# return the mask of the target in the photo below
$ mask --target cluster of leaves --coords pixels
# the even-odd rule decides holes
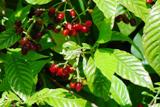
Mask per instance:
[[[5,107],[25,107],[23,106],[32,107],[40,106],[51,107],[120,107],[144,107],[142,106],[156,107],[160,106],[159,100],[160,88],[159,78],[160,74],[160,43],[159,23],[160,15],[160,0],[110,0],[29,0],[17,0],[9,1],[1,0],[0,3],[0,56],[0,106]],[[68,22],[67,20],[73,24],[75,23],[79,23],[85,27],[89,24],[89,28],[86,32],[80,31],[74,36],[67,36],[69,32],[64,34],[64,23]],[[56,23],[51,15],[48,15],[48,10],[51,6],[53,10],[52,13],[57,9],[57,13],[62,11],[66,13],[71,10],[75,10],[74,17],[70,18],[67,14],[61,18],[61,22]],[[56,77],[58,70],[52,75],[55,72],[51,66],[57,64],[61,69],[61,73],[66,66],[72,66],[75,71],[67,74],[67,78]],[[40,45],[40,49],[36,50],[33,49],[23,55],[24,47],[22,40],[25,36],[31,43],[33,42]],[[51,23],[62,30],[62,32],[54,32],[55,29],[48,29],[47,26]],[[71,82],[80,83],[80,87],[76,90],[72,90],[73,87],[68,87]],[[38,32],[42,32],[40,40],[34,40],[33,37]],[[16,20],[21,21],[21,26],[15,27]],[[88,24],[84,25],[85,20],[91,20]],[[31,16],[32,10],[34,14],[36,9],[37,13]],[[91,21],[93,21],[93,26],[91,26]],[[37,23],[41,25],[37,27]],[[71,32],[74,29],[70,29]],[[52,71],[50,74],[49,70]]]

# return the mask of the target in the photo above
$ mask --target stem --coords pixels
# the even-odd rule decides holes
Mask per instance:
[[[159,89],[156,95],[152,100],[149,105],[152,105],[156,103],[159,93],[160,95],[160,91]]]
[[[70,91],[70,89],[65,87],[55,80],[56,79],[51,78],[52,82],[54,82],[58,87],[63,88]]]

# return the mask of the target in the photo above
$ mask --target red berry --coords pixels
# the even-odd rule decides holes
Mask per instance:
[[[37,34],[32,37],[32,38],[36,40],[41,38],[43,34],[42,32],[38,32]]]
[[[66,76],[64,74],[64,69],[62,68],[58,68],[56,75],[62,77]]]
[[[83,27],[82,25],[81,32],[86,33],[89,31],[88,27],[84,26]]]
[[[149,4],[152,4],[153,2],[153,0],[147,0],[145,1]]]
[[[138,106],[136,107],[144,107],[143,104],[138,104]]]
[[[25,37],[23,37],[20,41],[20,45],[22,46],[28,44],[29,43],[29,39]]]
[[[65,15],[62,11],[61,14],[60,12],[57,16],[57,20],[59,21],[62,21],[64,19]]]
[[[75,10],[71,9],[73,10],[70,10],[70,15],[73,19],[74,18],[76,17],[76,13]]]
[[[26,45],[23,45],[21,51],[22,54],[25,55],[28,53],[29,49]]]
[[[81,24],[77,23],[78,24],[74,24],[73,27],[74,30],[79,31],[81,30],[82,26]]]
[[[53,16],[55,13],[55,8],[54,7],[50,7],[49,10],[48,14],[49,16]]]
[[[69,30],[68,29],[64,29],[62,33],[65,37],[66,36],[69,34]]]
[[[77,31],[75,30],[71,30],[70,33],[71,36],[76,36],[77,35]]]
[[[70,87],[71,89],[75,89],[76,85],[76,83],[74,82],[70,82]]]
[[[68,66],[65,67],[65,70],[69,73],[73,73],[74,72],[74,68],[68,65]]]
[[[58,69],[58,66],[56,64],[52,64],[49,69],[49,71],[52,73],[50,74],[54,74],[57,73]]]
[[[65,24],[65,28],[69,30],[72,30],[72,24],[68,22]]]
[[[79,82],[77,83],[76,84],[75,90],[78,92],[81,91],[83,87],[82,83]]]
[[[91,20],[87,20],[85,23],[85,26],[90,27],[92,26],[92,21]]]

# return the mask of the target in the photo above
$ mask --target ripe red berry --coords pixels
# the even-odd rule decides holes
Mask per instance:
[[[69,30],[72,30],[72,24],[68,22],[65,24],[65,28]]]
[[[65,76],[64,73],[64,69],[62,68],[58,68],[56,75],[60,77],[64,77]]]
[[[86,33],[89,31],[88,27],[84,26],[81,27],[81,32]]]
[[[78,23],[77,24],[73,24],[73,27],[72,28],[77,31],[80,31],[82,27],[82,25]]]
[[[23,37],[22,39],[21,37],[20,44],[21,46],[25,45],[29,43],[29,39],[25,37]]]
[[[75,10],[71,9],[73,10],[70,10],[70,15],[73,19],[74,18],[76,17],[76,13]]]
[[[68,65],[68,66],[65,67],[65,70],[69,73],[73,73],[74,72],[74,68]]]
[[[65,15],[62,11],[61,14],[60,12],[57,16],[57,20],[59,21],[62,21],[64,19]]]
[[[49,10],[48,14],[49,16],[53,16],[55,13],[55,8],[54,7],[50,7]]]
[[[62,32],[63,35],[66,36],[69,34],[69,30],[68,29],[64,29]]]
[[[52,64],[49,69],[49,70],[51,73],[52,74],[56,74],[58,70],[58,66],[56,64]]]
[[[72,36],[76,36],[77,35],[77,31],[75,30],[71,30],[69,34]]]
[[[153,2],[153,0],[147,0],[145,1],[149,4],[152,4]]]
[[[85,26],[90,27],[92,26],[92,21],[91,20],[87,20],[85,23]]]
[[[81,91],[83,87],[82,83],[78,82],[77,81],[75,89],[77,92]]]
[[[69,84],[71,89],[75,89],[76,85],[76,83],[74,82],[70,82],[70,84]]]

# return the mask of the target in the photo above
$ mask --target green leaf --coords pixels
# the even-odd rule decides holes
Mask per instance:
[[[77,43],[72,41],[69,41],[63,44],[63,49],[61,53],[62,54],[64,55],[64,59],[67,60],[72,60],[79,56],[80,56],[81,52],[82,53],[81,49],[82,49]]]
[[[134,45],[131,46],[131,51],[134,56],[136,56],[137,58],[143,59],[144,51],[143,50],[142,36],[138,33],[135,37],[134,39],[133,42],[136,45],[136,47]],[[136,47],[138,47],[136,48]],[[138,48],[138,49],[137,48]]]
[[[111,40],[112,30],[111,28],[111,24],[110,20],[104,19],[105,20],[101,21],[100,26],[98,26],[99,32],[99,36],[97,42],[98,43],[105,43]]]
[[[110,91],[111,93],[111,98],[113,98],[116,102],[122,106],[129,106],[130,105],[131,106],[132,105],[129,95],[127,88],[127,87],[118,77],[114,76],[113,75],[112,82]]]
[[[3,107],[11,107],[11,104],[12,106],[13,101],[17,101],[20,102],[20,101],[19,97],[14,94],[15,93],[8,91],[10,92],[3,92],[2,97],[0,99],[0,106]]]
[[[144,30],[143,41],[144,53],[146,58],[148,62],[153,68],[157,73],[160,77],[160,62],[159,64],[160,60],[160,42],[159,44],[160,38],[160,31],[159,33],[160,25],[160,6],[159,8],[160,3],[157,3],[157,4],[153,6],[152,11],[151,9],[150,14],[146,21]]]
[[[131,24],[126,24],[123,22],[119,22],[118,25],[118,27],[120,31],[123,35],[129,36],[135,29],[137,27],[133,26],[129,25]]]
[[[24,0],[30,4],[35,5],[36,4],[41,5],[46,4],[52,1],[53,0]]]
[[[118,1],[120,0],[93,0],[96,4],[99,9],[104,13],[104,15],[107,19],[114,18],[116,15],[117,5],[118,7],[119,3]]]
[[[110,87],[111,84],[109,80],[96,68],[94,61],[91,57],[90,59],[89,59],[87,64],[84,64],[84,68],[82,69],[84,69],[84,73],[86,77],[87,81],[87,84],[90,90],[95,96],[103,98],[104,100],[108,100]]]
[[[127,8],[127,9],[133,13],[138,17],[142,19],[144,21],[146,21],[146,19],[149,13],[149,9],[148,9],[146,4],[146,0],[120,0],[120,4]]]
[[[29,105],[33,105],[31,104],[37,103],[38,105],[42,105],[47,104],[51,106],[60,107],[65,107],[63,106],[68,107],[90,107],[89,101],[88,103],[86,100],[79,98],[67,98],[67,94],[71,94],[66,90],[62,89],[48,89],[46,88],[36,93],[26,102]]]
[[[119,32],[115,31],[113,31],[112,34],[111,41],[129,41],[127,42],[132,43],[132,40],[127,36]]]
[[[11,55],[9,59],[5,62],[5,69],[7,78],[11,88],[21,99],[26,100],[27,96],[29,96],[31,94],[34,81],[33,83],[33,77],[32,72],[29,65],[25,60],[18,58],[13,55]]]
[[[33,77],[34,77],[39,73],[46,63],[49,63],[50,60],[39,60],[37,61],[33,61],[29,63],[32,69],[32,71]]]
[[[115,72],[123,78],[128,80],[134,84],[144,87],[146,87],[150,89],[153,89],[153,85],[149,75],[147,71],[144,69],[143,65],[140,60],[137,59],[137,58],[130,54],[124,51],[122,51],[115,49],[116,50],[110,49],[98,49],[95,54],[95,57],[96,65],[102,72],[102,73],[108,77],[108,79],[113,79],[111,78],[114,72]]]
[[[17,36],[13,30],[9,29],[1,33],[0,34],[0,49],[2,49],[7,48],[11,46],[17,42],[19,40],[20,36]]]
[[[112,78],[112,77],[115,71],[116,71],[117,63],[114,63],[118,60],[113,56],[113,50],[111,49],[97,49],[97,50],[94,56],[95,63],[97,68],[101,71],[103,75],[107,77],[107,80],[108,78],[111,82]]]
[[[112,31],[111,26],[111,20],[105,19],[104,15],[103,14],[98,8],[99,7],[95,7],[93,13],[92,14],[93,22],[95,23],[99,30],[99,36],[97,42],[98,43],[105,43],[111,40]]]

